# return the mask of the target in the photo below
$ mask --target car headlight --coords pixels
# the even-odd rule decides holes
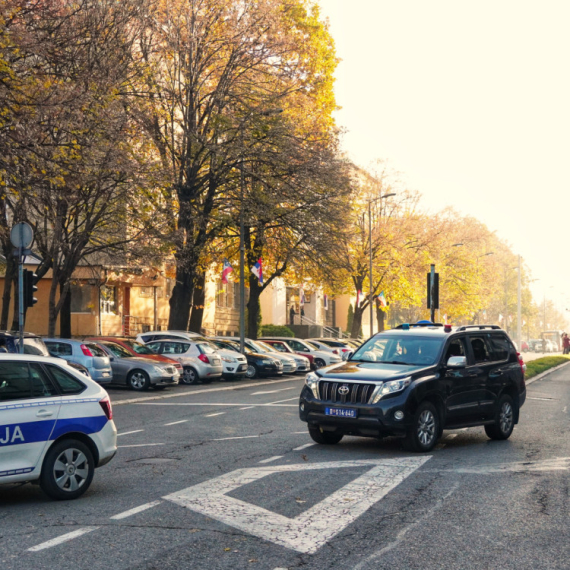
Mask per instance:
[[[309,388],[312,392],[315,398],[319,399],[318,385],[320,378],[316,373],[311,372],[306,375],[305,379],[305,383]]]
[[[236,363],[237,361],[236,359],[229,357],[222,356],[221,358],[222,360],[223,361],[227,363]]]
[[[403,379],[386,382],[376,388],[373,395],[371,403],[374,404],[378,402],[383,396],[390,394],[396,393],[402,391],[410,385],[412,378],[408,377]]]
[[[164,368],[157,366],[153,366],[154,372],[160,375],[164,375],[166,372]]]

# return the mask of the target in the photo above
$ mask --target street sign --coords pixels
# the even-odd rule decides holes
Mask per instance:
[[[10,236],[12,244],[17,248],[26,249],[30,247],[33,241],[33,229],[28,223],[24,222],[20,222],[12,227]]]

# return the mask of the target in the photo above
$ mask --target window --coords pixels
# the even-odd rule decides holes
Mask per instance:
[[[465,348],[464,344],[462,340],[458,338],[451,341],[447,350],[445,358],[445,363],[452,357],[462,356],[466,356]]]
[[[163,349],[162,354],[183,354],[188,351],[190,345],[185,343],[175,342],[163,342]]]
[[[49,364],[46,366],[54,379],[60,390],[65,395],[74,394],[78,394],[85,390],[86,387],[80,381],[57,366]]]
[[[50,355],[58,357],[61,356],[71,356],[73,352],[72,347],[69,343],[61,342],[46,342]]]
[[[216,349],[211,345],[206,343],[200,343],[198,346],[199,350],[201,354],[212,354],[216,353]]]
[[[73,284],[70,286],[71,302],[71,313],[90,313],[93,306],[92,299],[92,286],[85,284]]]
[[[484,337],[475,336],[471,336],[470,341],[473,352],[474,358],[476,363],[485,362],[491,360],[489,350]]]
[[[104,346],[115,356],[121,358],[129,358],[134,356],[129,352],[123,347],[117,344],[113,343],[103,343],[103,347]]]
[[[26,399],[31,397],[31,385],[28,364],[23,362],[0,362],[0,401],[14,400],[21,399]]]
[[[107,355],[104,350],[97,345],[93,343],[85,343],[85,345],[91,352],[93,356],[98,357],[107,357]]]
[[[161,343],[159,342],[154,342],[147,345],[145,346],[156,353],[159,353],[160,351]]]
[[[490,339],[492,348],[493,360],[499,361],[503,361],[508,359],[510,350],[510,345],[506,337],[502,335],[491,335]]]
[[[111,286],[103,286],[100,288],[101,312],[107,314],[117,314],[118,310],[117,287]]]
[[[32,363],[30,366],[30,371],[32,390],[32,397],[35,398],[49,397],[56,396],[57,392],[54,386],[46,375],[39,364]]]

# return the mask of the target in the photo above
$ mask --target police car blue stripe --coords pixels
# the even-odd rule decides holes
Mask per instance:
[[[73,418],[54,420],[47,420],[6,425],[0,426],[0,447],[32,443],[43,442],[50,440],[54,440],[67,433],[76,432],[82,433],[88,435],[98,432],[105,426],[108,421],[106,416],[102,415],[93,417]]]
[[[0,477],[3,477],[16,475],[28,473],[32,472],[35,469],[32,467],[28,468],[24,468],[5,471],[0,472]]]

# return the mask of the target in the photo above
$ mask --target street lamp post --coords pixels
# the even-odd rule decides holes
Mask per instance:
[[[376,202],[385,198],[391,197],[396,195],[396,193],[389,193],[373,199],[368,200],[369,228],[369,300],[370,322],[370,337],[373,333],[373,279],[372,275],[373,269],[372,238],[372,229],[371,206],[372,202]]]
[[[476,272],[478,277],[479,275],[479,259],[483,257],[488,257],[486,256],[494,255],[494,252],[491,251],[476,257]],[[480,310],[478,310],[477,313],[477,324],[480,324]]]

